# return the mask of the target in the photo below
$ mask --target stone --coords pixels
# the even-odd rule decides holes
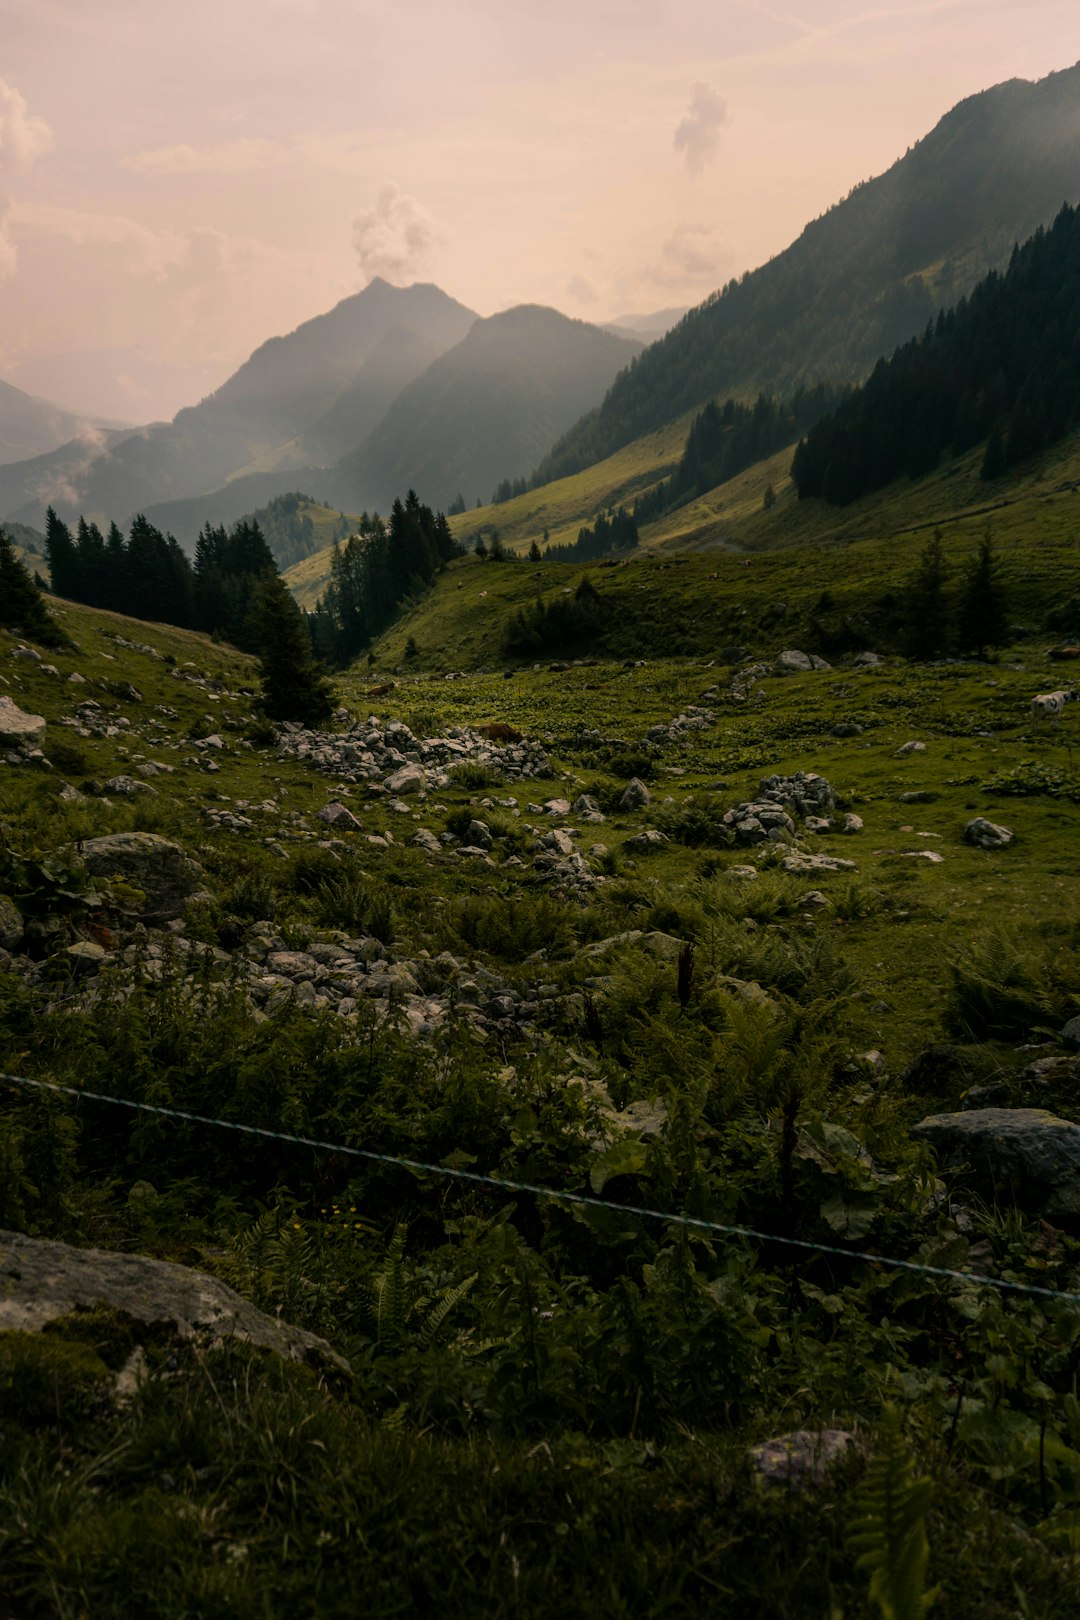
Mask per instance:
[[[934,790],[911,790],[901,794],[899,800],[900,804],[925,804],[935,802],[939,796]]]
[[[581,794],[573,803],[572,810],[575,815],[591,818],[596,821],[602,821],[603,817],[599,803],[591,794]]]
[[[832,667],[822,658],[794,649],[786,649],[779,654],[775,666],[776,674],[794,674],[817,670],[827,670]]]
[[[141,891],[143,898],[135,907],[137,915],[146,922],[168,922],[181,916],[188,900],[200,890],[202,872],[197,863],[177,844],[158,835],[144,832],[114,833],[87,841],[82,846],[82,857],[91,876],[106,881],[119,880]]]
[[[465,837],[466,844],[472,847],[487,850],[491,849],[493,842],[493,837],[487,824],[481,820],[474,818],[469,824]]]
[[[864,824],[862,818],[855,813],[849,812],[843,815],[837,830],[844,835],[854,835],[864,830]]]
[[[819,854],[812,854],[802,851],[796,851],[784,858],[781,864],[784,871],[794,875],[813,875],[825,872],[854,872],[858,869],[854,862],[831,855]]]
[[[1002,825],[996,824],[983,817],[977,817],[967,823],[964,834],[964,839],[967,843],[983,849],[998,849],[1006,847],[1012,842],[1014,836],[1011,830]]]
[[[877,668],[882,666],[884,659],[878,654],[870,650],[866,650],[856,655],[852,661],[851,666],[853,670],[864,670]]]
[[[897,749],[894,757],[900,757],[916,753],[926,752],[926,746],[923,742],[915,740],[910,740]]]
[[[568,832],[562,829],[554,829],[545,835],[541,841],[541,847],[563,857],[572,855],[576,849]]]
[[[936,851],[926,850],[916,850],[914,851],[904,851],[900,852],[902,858],[920,859],[932,864],[942,864],[945,857]]]
[[[646,784],[635,776],[630,780],[619,799],[619,806],[623,809],[634,810],[648,806],[651,802],[651,793]]]
[[[10,899],[0,896],[0,949],[7,951],[14,951],[21,941],[24,930],[23,919],[18,909]]]
[[[753,1466],[765,1485],[771,1487],[784,1486],[794,1490],[823,1484],[831,1465],[855,1445],[855,1436],[848,1431],[827,1429],[812,1431],[797,1431],[770,1439],[751,1449],[750,1456]]]
[[[9,1231],[0,1231],[0,1332],[42,1332],[51,1323],[77,1312],[106,1307],[122,1313],[130,1322],[159,1330],[169,1328],[180,1338],[210,1342],[230,1337],[273,1352],[282,1358],[341,1373],[350,1373],[349,1364],[321,1338],[264,1314],[216,1278],[179,1265],[142,1256],[75,1248],[60,1242],[33,1238]]]
[[[1063,1040],[1073,1045],[1080,1046],[1080,1016],[1072,1018],[1065,1023],[1060,1033]]]
[[[669,842],[667,836],[657,829],[648,828],[626,840],[623,846],[624,850],[631,851],[635,853],[653,853]]]
[[[854,721],[843,721],[835,724],[831,729],[831,735],[840,738],[846,738],[862,735],[863,727]]]
[[[1002,1202],[1036,1210],[1049,1218],[1080,1222],[1080,1126],[1037,1108],[987,1108],[930,1116],[911,1128],[914,1139],[927,1142],[945,1163],[960,1161],[968,1166],[987,1192]]]
[[[730,878],[740,882],[755,881],[759,875],[757,868],[749,864],[736,864],[729,868],[726,875]]]
[[[340,830],[359,830],[361,825],[353,813],[342,803],[335,801],[323,806],[318,813],[318,819],[328,825]]]
[[[385,779],[384,785],[389,792],[398,795],[418,793],[427,787],[426,778],[423,768],[414,764],[406,764]]]
[[[62,960],[67,963],[71,971],[83,975],[95,974],[107,957],[107,953],[103,946],[94,941],[78,941],[66,948],[61,954]]]
[[[432,853],[441,853],[442,847],[437,836],[428,829],[422,828],[415,833],[410,841],[412,845],[426,850]]]
[[[139,794],[151,794],[156,791],[145,782],[136,780],[130,776],[122,774],[108,779],[101,783],[101,793],[106,796],[133,797]]]
[[[799,909],[808,912],[829,907],[831,903],[821,890],[813,889],[802,894],[798,902]]]
[[[46,728],[45,717],[24,712],[7,695],[0,695],[0,743],[19,743],[41,740]]]

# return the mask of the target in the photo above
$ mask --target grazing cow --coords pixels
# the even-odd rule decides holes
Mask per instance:
[[[1076,693],[1071,690],[1059,690],[1051,693],[1037,695],[1032,699],[1031,708],[1032,724],[1038,726],[1044,719],[1050,719],[1057,725],[1066,703],[1076,699]]]
[[[397,682],[392,681],[367,689],[366,695],[369,697],[381,697],[386,695],[396,689]]]
[[[1080,646],[1073,644],[1063,645],[1059,644],[1049,649],[1046,654],[1047,658],[1058,661],[1065,661],[1080,658]]]
[[[492,722],[477,725],[474,729],[489,740],[502,743],[513,744],[520,743],[523,739],[523,734],[515,728],[504,722]]]

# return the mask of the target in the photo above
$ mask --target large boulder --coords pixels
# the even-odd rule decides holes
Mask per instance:
[[[215,1277],[182,1266],[135,1255],[76,1248],[60,1242],[31,1238],[19,1233],[0,1231],[0,1331],[38,1332],[73,1313],[105,1307],[123,1314],[134,1324],[173,1331],[181,1339],[237,1339],[274,1352],[287,1359],[348,1372],[348,1364],[319,1337],[264,1314]]]
[[[37,742],[43,735],[47,726],[44,717],[22,711],[11,698],[5,695],[0,695],[0,743],[14,743]]]
[[[931,1145],[944,1163],[966,1162],[986,1191],[1006,1202],[1042,1212],[1052,1219],[1080,1220],[1080,1126],[1040,1108],[989,1108],[931,1116],[913,1127],[911,1135]]]
[[[127,832],[107,835],[84,842],[82,855],[90,875],[103,881],[120,881],[140,891],[144,897],[137,907],[139,917],[148,922],[166,922],[181,916],[188,900],[200,890],[201,869],[179,845],[157,835],[144,832]]]
[[[619,799],[620,808],[631,810],[639,809],[648,806],[651,802],[651,793],[646,784],[637,777],[632,777]]]
[[[1013,834],[1011,830],[984,817],[977,817],[968,822],[964,835],[965,841],[974,846],[986,849],[998,849],[1006,847],[1012,842]]]

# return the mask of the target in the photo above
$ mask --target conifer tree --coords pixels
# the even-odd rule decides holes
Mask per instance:
[[[907,586],[904,617],[904,652],[911,659],[929,659],[945,656],[949,642],[949,613],[945,590],[947,575],[942,549],[940,529],[935,529],[933,536],[922,551],[918,568]]]
[[[78,598],[78,561],[70,530],[50,505],[46,515],[46,551],[52,588],[58,596]]]
[[[261,706],[269,718],[315,726],[325,721],[333,710],[333,689],[316,664],[309,632],[304,617],[284,582],[276,571],[261,578],[256,591],[255,620],[262,691]]]
[[[982,658],[989,648],[1004,645],[1008,639],[1008,601],[990,531],[988,527],[965,573],[958,612],[958,641],[961,648]]]
[[[68,638],[54,621],[31,574],[17,554],[9,537],[0,528],[0,625],[18,631],[30,639],[48,646],[57,647],[69,645]]]

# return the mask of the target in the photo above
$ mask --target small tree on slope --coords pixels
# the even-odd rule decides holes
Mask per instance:
[[[30,639],[52,647],[69,646],[68,638],[51,617],[35,581],[17,554],[9,537],[0,529],[0,626],[19,631]]]
[[[332,686],[320,671],[313,654],[310,637],[302,613],[279,575],[275,573],[260,581],[256,599],[255,614],[262,693],[261,705],[268,718],[314,726],[326,720],[334,708]]]

